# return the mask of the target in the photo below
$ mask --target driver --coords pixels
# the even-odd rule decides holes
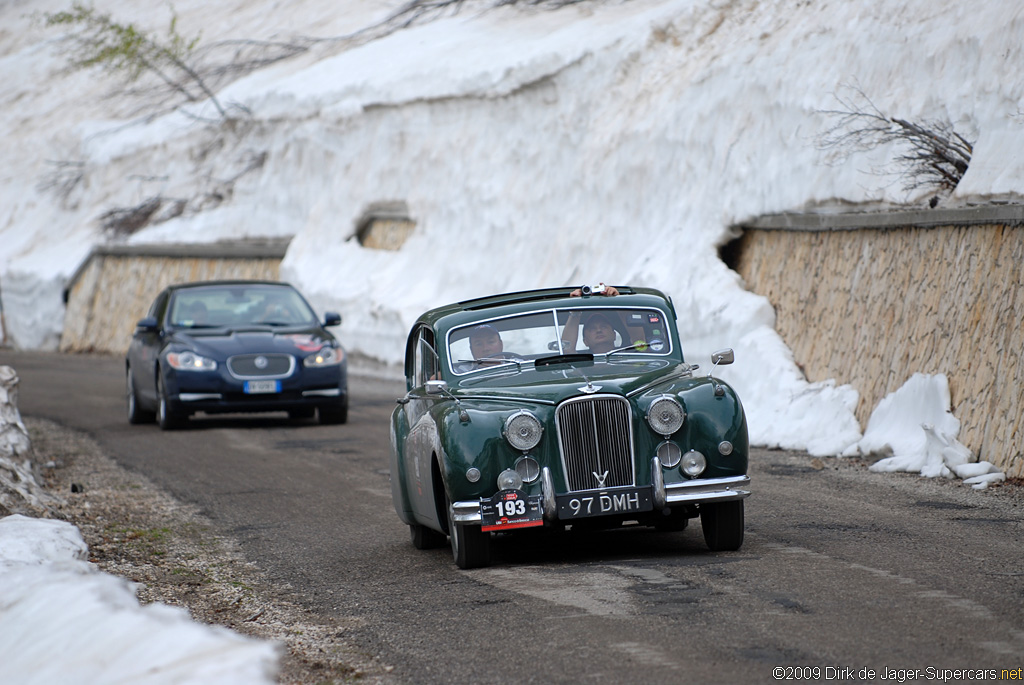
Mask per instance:
[[[498,331],[494,326],[487,324],[482,324],[473,328],[469,336],[470,348],[474,361],[456,364],[456,371],[460,373],[501,364],[503,359],[512,359],[514,355],[504,352],[502,340]]]
[[[470,335],[470,348],[474,358],[479,366],[484,366],[496,364],[498,358],[503,358],[503,342],[497,330],[492,325],[484,324],[474,328]]]

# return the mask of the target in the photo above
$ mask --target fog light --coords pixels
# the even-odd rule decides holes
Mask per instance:
[[[540,474],[540,470],[539,463],[533,458],[529,456],[523,456],[518,459],[515,464],[515,470],[520,476],[525,483],[530,483],[536,480]]]
[[[522,488],[523,483],[523,479],[514,469],[506,469],[497,477],[497,486],[499,490],[518,490]]]
[[[475,467],[470,467],[466,472],[466,477],[469,482],[474,483],[478,482],[481,477],[481,473],[479,469]]]
[[[682,457],[682,469],[683,473],[692,478],[701,474],[706,469],[706,459],[701,453],[694,450],[690,450]]]
[[[658,445],[656,453],[663,467],[672,468],[678,465],[681,459],[681,449],[674,443],[667,441]]]
[[[728,441],[723,441],[719,443],[718,448],[719,452],[724,456],[728,456],[732,453],[734,448],[732,443]]]

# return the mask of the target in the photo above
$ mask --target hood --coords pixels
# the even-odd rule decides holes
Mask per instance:
[[[236,354],[269,353],[280,353],[291,354],[302,357],[320,349],[333,341],[333,337],[321,328],[313,326],[301,327],[286,327],[253,326],[242,329],[230,329],[220,328],[177,330],[171,335],[171,341],[184,345],[198,353],[216,359],[225,359]]]
[[[592,393],[629,395],[648,386],[670,381],[690,371],[689,365],[673,359],[640,360],[625,359],[609,362],[601,361],[551,365],[538,368],[524,366],[521,371],[511,366],[465,378],[453,392],[461,398],[476,396],[499,397],[520,400],[536,400],[558,403],[568,398]],[[588,383],[594,392],[587,392]]]

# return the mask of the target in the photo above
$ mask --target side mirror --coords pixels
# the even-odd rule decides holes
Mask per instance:
[[[728,365],[734,363],[734,353],[731,347],[714,352],[711,357],[712,363],[714,365]]]
[[[429,380],[426,384],[426,391],[428,395],[439,395],[448,393],[448,384],[442,380]]]
[[[157,319],[154,317],[149,316],[141,319],[137,322],[136,327],[137,331],[148,332],[156,332],[159,327]]]
[[[324,312],[324,327],[336,326],[340,325],[342,321],[342,318],[340,314],[335,312]]]

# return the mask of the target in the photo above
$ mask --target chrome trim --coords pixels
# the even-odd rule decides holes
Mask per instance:
[[[751,494],[747,487],[751,483],[748,475],[703,479],[699,478],[685,482],[666,484],[666,502],[669,506],[682,503],[713,501],[726,501],[743,499]]]
[[[294,373],[297,363],[295,356],[290,354],[277,352],[271,353],[263,353],[263,356],[271,356],[278,355],[287,357],[289,360],[289,367],[288,371],[282,374],[249,376],[236,374],[232,368],[232,360],[241,356],[257,355],[258,353],[245,352],[237,355],[233,355],[226,360],[225,365],[230,376],[239,380],[276,380],[286,378],[290,376]]]
[[[462,394],[460,391],[457,395],[457,399],[464,400],[489,400],[530,404],[536,404],[552,406],[557,405],[556,401],[517,397],[508,397],[489,395],[482,395]]]
[[[218,393],[180,393],[178,396],[179,401],[188,402],[207,400],[222,400],[222,394]]]
[[[489,324],[496,321],[532,315],[551,314],[553,321],[552,328],[557,333],[559,328],[558,321],[558,313],[576,311],[585,312],[589,310],[612,309],[622,311],[626,310],[657,311],[663,318],[665,322],[675,321],[677,317],[668,315],[666,311],[672,311],[671,302],[668,310],[658,305],[617,305],[612,302],[595,305],[586,305],[571,303],[558,306],[544,306],[531,311],[526,311],[478,319],[468,323],[455,326],[447,331],[444,342],[445,347],[450,354],[452,334],[459,330],[484,324]],[[642,353],[647,357],[663,359],[671,356],[675,350],[674,342],[671,334],[664,336],[669,348],[663,353]],[[455,370],[455,362],[449,354],[448,361],[449,370],[456,376],[465,376],[478,370],[460,373]],[[565,354],[560,348],[559,354]]]
[[[480,509],[480,500],[474,500],[472,501],[458,501],[451,504],[451,513],[452,519],[455,523],[466,524],[482,524],[482,517]]]
[[[541,472],[543,518],[548,521],[553,522],[558,520],[557,509],[556,493],[550,468],[545,466]]]
[[[340,396],[341,392],[339,388],[328,388],[330,389],[310,390],[306,390],[302,392],[302,396],[306,397],[310,396],[331,397],[336,397]]]
[[[659,458],[656,456],[652,458],[652,487],[653,491],[652,496],[653,502],[655,509],[664,509],[667,503],[665,486],[661,463]]]
[[[597,477],[597,472],[589,471],[595,464],[583,465],[588,461],[596,461],[596,468],[604,470],[615,469],[615,478],[605,486],[602,478],[598,478],[601,488],[625,487],[636,486],[636,481],[632,411],[629,402],[622,395],[608,394],[597,394],[569,398],[557,406],[555,418],[559,452],[565,478],[566,492],[588,491],[594,487],[574,487],[570,477],[575,478],[578,485],[583,485],[579,478],[588,478],[591,473]],[[596,454],[590,454],[588,444],[566,445],[568,426],[563,427],[563,420],[571,420],[563,417],[563,412],[572,410],[575,405],[586,403],[594,407],[604,401],[613,401],[621,404],[620,415],[612,418],[620,420],[619,426],[604,426],[598,423],[596,414],[590,417],[590,425],[585,427],[581,424],[576,424],[581,437],[585,431],[591,431]],[[617,449],[626,454],[602,454],[602,448],[613,451]],[[603,433],[607,444],[598,444]],[[616,463],[605,463],[609,455]],[[586,417],[576,417],[580,421],[586,421]],[[567,448],[572,453],[567,456]]]
[[[626,397],[631,398],[643,393],[656,386],[662,385],[671,380],[678,378],[687,378],[692,377],[692,373],[696,366],[692,366],[684,362],[686,368],[678,370],[674,374],[662,377],[636,389],[626,394]]]

